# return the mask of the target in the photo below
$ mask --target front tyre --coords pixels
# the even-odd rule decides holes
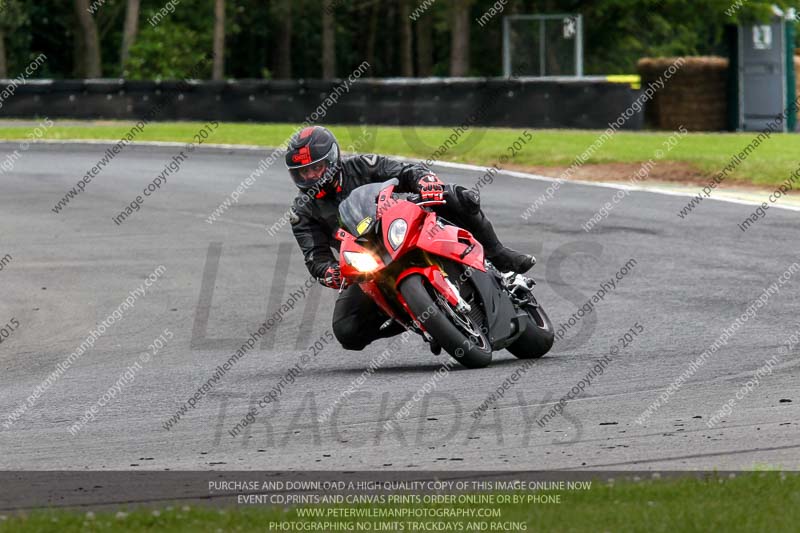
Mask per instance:
[[[487,336],[468,314],[460,313],[450,305],[443,296],[431,288],[422,275],[411,275],[400,282],[399,289],[410,309],[428,333],[455,359],[467,368],[482,368],[488,366],[492,359],[492,350]]]
[[[539,358],[546,354],[551,348],[554,342],[554,330],[551,321],[543,309],[537,305],[525,305],[525,309],[527,316],[524,320],[525,322],[525,328],[520,337],[507,347],[508,351],[518,358],[523,359],[532,359]]]

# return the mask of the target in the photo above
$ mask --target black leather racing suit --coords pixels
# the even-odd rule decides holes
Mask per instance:
[[[399,180],[398,192],[419,192],[417,184],[420,178],[432,171],[419,163],[404,163],[377,155],[359,155],[342,159],[342,170],[337,191],[330,191],[314,196],[301,192],[294,200],[291,219],[293,233],[303,253],[306,266],[313,277],[322,278],[330,265],[338,262],[332,250],[339,249],[340,242],[333,236],[338,228],[338,206],[356,187],[375,182],[382,182],[394,178]],[[388,318],[372,300],[355,284],[341,292],[335,305],[332,322],[334,335],[345,349],[360,350],[376,339],[393,336],[403,331],[403,327],[396,323],[380,332],[380,327]],[[489,253],[501,245],[492,227],[480,208],[478,193],[459,186],[446,185],[447,205],[437,206],[436,211],[452,222],[470,231]]]

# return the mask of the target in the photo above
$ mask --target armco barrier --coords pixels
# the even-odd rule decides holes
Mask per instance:
[[[606,129],[642,92],[627,84],[611,83],[602,78],[449,79],[361,79],[351,86],[320,122],[346,124],[424,125],[457,126],[467,122],[475,126]],[[217,82],[100,80],[31,80],[17,88],[16,93],[5,101],[0,111],[0,118],[31,118],[45,115],[51,118],[95,119],[136,119],[145,117],[154,106],[160,105],[158,120],[211,120],[297,123],[306,119],[341,82],[313,80],[242,80]],[[641,112],[625,123],[625,129],[642,129],[644,120]]]

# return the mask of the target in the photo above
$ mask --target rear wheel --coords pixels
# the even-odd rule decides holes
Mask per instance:
[[[459,312],[439,293],[432,289],[422,275],[412,275],[400,282],[399,289],[410,309],[428,333],[455,359],[467,368],[480,368],[488,366],[492,359],[492,350],[484,328],[468,313]]]
[[[539,305],[529,304],[524,307],[528,318],[523,319],[525,322],[525,329],[519,338],[507,347],[508,351],[518,358],[523,359],[533,359],[541,357],[547,353],[551,348],[554,342],[554,330],[551,321],[545,312]]]

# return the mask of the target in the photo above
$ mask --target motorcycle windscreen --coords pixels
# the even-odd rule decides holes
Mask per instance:
[[[383,183],[373,183],[361,186],[353,190],[350,194],[339,206],[339,217],[341,226],[356,237],[360,237],[375,227],[377,208],[377,198],[380,192],[389,185],[398,185],[399,181],[395,178]]]

